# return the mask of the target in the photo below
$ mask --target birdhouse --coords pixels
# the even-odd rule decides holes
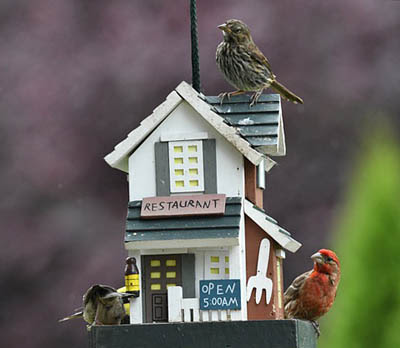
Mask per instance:
[[[206,97],[182,81],[158,107],[121,141],[105,159],[110,166],[128,174],[129,198],[124,245],[130,257],[135,257],[140,276],[138,297],[130,299],[130,324],[169,322],[197,322],[262,320],[269,319],[283,319],[283,290],[282,269],[286,251],[296,252],[301,245],[263,209],[263,191],[266,186],[266,177],[275,164],[270,156],[285,156],[286,149],[280,95],[262,95],[255,106],[249,107],[249,96],[235,96],[221,104],[219,97]]]

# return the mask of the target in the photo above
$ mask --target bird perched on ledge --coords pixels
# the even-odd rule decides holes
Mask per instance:
[[[303,104],[303,100],[277,81],[275,76],[272,72],[270,63],[253,41],[249,29],[246,24],[239,20],[231,19],[217,27],[223,31],[224,39],[217,47],[216,56],[217,65],[227,81],[237,89],[237,91],[220,93],[221,105],[224,98],[248,92],[254,92],[252,97],[250,106],[255,104],[265,88],[271,87],[280,94],[283,98],[296,104],[299,103]]]
[[[311,321],[319,337],[320,333],[319,326],[316,320],[328,312],[333,304],[340,279],[340,263],[338,258],[332,250],[322,249],[310,257],[314,262],[313,269],[298,276],[287,289],[284,294],[284,303],[285,317],[288,319],[303,319]]]
[[[120,293],[112,287],[104,285],[92,285],[83,296],[83,307],[79,309],[73,314],[58,321],[60,322],[77,318],[83,318],[88,324],[88,331],[94,325],[119,325],[124,317],[125,315],[125,310],[123,304],[123,299],[133,296],[132,294],[124,293]]]

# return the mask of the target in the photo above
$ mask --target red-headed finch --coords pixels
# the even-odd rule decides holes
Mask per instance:
[[[285,317],[288,319],[296,318],[297,319],[303,319],[311,321],[318,335],[320,334],[318,324],[316,320],[328,312],[333,304],[340,279],[340,263],[337,256],[332,250],[322,249],[310,257],[314,262],[313,269],[298,276],[287,289],[284,295],[284,303]]]
[[[225,96],[231,96],[249,92],[254,92],[252,97],[250,106],[256,103],[265,88],[271,87],[285,99],[290,101],[296,104],[299,103],[303,104],[303,100],[277,81],[275,76],[272,72],[270,63],[253,41],[248,26],[240,20],[232,19],[217,27],[223,31],[223,41],[217,46],[216,57],[217,65],[227,81],[237,89],[237,91],[226,93],[220,95],[222,103]]]

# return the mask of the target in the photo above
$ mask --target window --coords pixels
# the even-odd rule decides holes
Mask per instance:
[[[170,193],[189,192],[200,192],[204,191],[203,151],[202,141],[172,141],[168,143],[169,153],[170,183]]]
[[[229,279],[229,255],[228,251],[206,251],[205,254],[205,279]]]
[[[217,193],[216,158],[216,143],[215,139],[205,139],[201,140],[197,139],[189,140],[186,139],[182,140],[173,139],[166,141],[155,142],[155,160],[156,182],[156,190],[157,196],[168,196],[174,193],[181,193],[200,192],[208,194]]]

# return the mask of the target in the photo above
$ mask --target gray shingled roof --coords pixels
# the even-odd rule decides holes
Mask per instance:
[[[227,124],[236,128],[238,132],[253,148],[262,153],[268,155],[285,155],[285,146],[281,106],[281,99],[279,94],[262,94],[257,103],[251,107],[249,105],[249,95],[244,95],[234,96],[229,100],[226,98],[221,106],[220,103],[220,98],[215,96],[207,96],[206,101],[213,106],[215,112],[223,118]]]
[[[141,219],[140,214],[142,201],[135,201],[129,202],[126,226],[125,242],[149,241],[162,240],[189,239],[218,238],[238,238],[240,225],[240,214],[242,205],[240,197],[226,197],[226,203],[225,214],[220,216],[211,216],[207,215],[201,216],[175,217],[160,219]]]

